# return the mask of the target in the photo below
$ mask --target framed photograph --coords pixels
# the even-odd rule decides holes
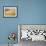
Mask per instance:
[[[3,11],[4,13],[4,17],[16,17],[17,15],[17,7],[13,6],[15,7],[11,6],[5,6]]]
[[[25,40],[38,41],[46,41],[46,24],[19,24],[18,27],[18,42],[24,43],[24,39]],[[23,42],[21,42],[22,40]]]

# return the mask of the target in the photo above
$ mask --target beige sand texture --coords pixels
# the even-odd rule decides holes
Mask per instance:
[[[15,16],[16,14],[16,10],[14,9],[5,9],[5,15],[8,16]]]

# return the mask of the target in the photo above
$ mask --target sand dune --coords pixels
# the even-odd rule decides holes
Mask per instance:
[[[16,13],[15,9],[5,9],[5,15],[10,16],[15,16],[16,14]]]

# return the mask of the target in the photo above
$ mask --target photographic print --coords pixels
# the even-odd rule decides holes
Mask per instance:
[[[20,37],[19,38],[21,42],[21,40],[25,40],[38,41],[46,41],[46,25],[37,25],[25,24],[22,24],[18,25],[18,31],[20,32],[17,32],[21,34],[19,35]]]
[[[7,6],[5,7],[4,8],[4,12],[3,10],[4,14],[4,17],[16,17],[17,15],[17,7],[12,7],[8,6],[10,7]]]

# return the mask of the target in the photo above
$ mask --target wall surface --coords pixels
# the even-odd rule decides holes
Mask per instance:
[[[9,32],[16,32],[17,33],[18,32],[17,27],[18,24],[46,24],[46,0],[3,0],[1,1],[0,2],[0,44],[7,44],[8,43],[8,39],[7,39]],[[18,8],[18,16],[15,18],[3,18],[3,6],[17,6]],[[16,44],[18,42],[16,38]]]
[[[0,44],[7,44],[9,42],[8,37],[9,33],[12,32],[16,32],[16,36],[18,34],[17,31],[18,33],[17,28],[18,18],[3,18],[3,7],[8,6],[16,6],[17,8],[18,3],[17,5],[18,1],[19,0],[4,0],[0,1]],[[19,43],[18,42],[17,38],[18,39],[17,37],[15,43]]]

